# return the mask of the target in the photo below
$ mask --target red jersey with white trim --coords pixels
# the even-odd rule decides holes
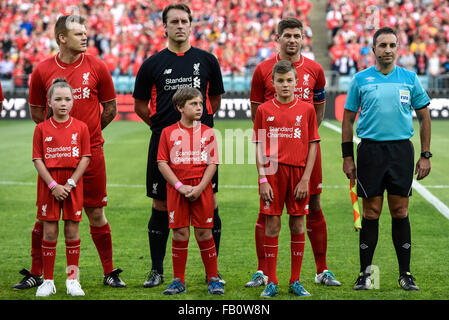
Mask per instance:
[[[81,54],[80,58],[75,62],[71,64],[67,64],[61,61],[56,55],[39,63],[32,73],[29,92],[29,105],[46,107],[45,114],[47,113],[47,92],[55,78],[65,78],[73,90],[74,102],[70,115],[86,123],[89,129],[92,147],[103,145],[104,141],[101,131],[101,113],[102,111],[100,103],[114,100],[116,96],[112,78],[104,62],[93,56],[85,54]]]
[[[320,103],[325,101],[325,92],[324,90],[326,82],[323,69],[320,64],[302,55],[299,61],[294,63],[297,73],[298,84],[295,89],[295,97],[303,101],[311,103]],[[280,60],[279,54],[274,57],[261,62],[256,68],[254,72],[251,85],[250,100],[252,102],[261,104],[275,97],[276,92],[272,84],[272,72],[273,66]]]
[[[264,147],[264,155],[271,158],[269,160],[282,164],[299,167],[305,167],[308,154],[309,146],[309,142],[319,142],[320,138],[318,132],[315,110],[313,106],[296,98],[290,103],[284,105],[274,98],[260,105],[257,110],[254,122],[254,132],[253,141],[262,143]]]
[[[215,134],[213,129],[201,123],[192,128],[184,127],[179,120],[174,124],[163,129],[160,140],[158,152],[157,161],[163,161],[167,162],[179,180],[198,178],[202,178],[206,167],[210,164],[219,164],[218,153],[218,148]]]
[[[71,117],[65,122],[61,123],[56,121],[52,118],[38,124],[35,129],[33,140],[33,160],[42,159],[48,169],[59,168],[76,168],[82,156],[91,156],[90,143],[90,137],[87,125],[83,122]]]

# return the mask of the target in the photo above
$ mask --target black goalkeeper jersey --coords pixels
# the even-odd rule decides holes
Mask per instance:
[[[223,82],[220,67],[217,60],[214,55],[198,48],[192,47],[182,55],[172,52],[166,48],[145,60],[139,70],[136,79],[133,97],[142,100],[150,100],[150,119],[152,122],[151,131],[160,133],[162,129],[175,123],[180,119],[180,114],[174,107],[172,103],[172,98],[177,89],[183,87],[193,87],[199,89],[203,96],[203,113],[201,122],[213,128],[213,116],[211,106],[208,97],[223,94],[224,90]]]

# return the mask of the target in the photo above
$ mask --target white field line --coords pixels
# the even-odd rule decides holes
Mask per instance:
[[[420,195],[432,205],[444,216],[449,220],[449,208],[440,200],[436,197],[427,189],[432,187],[430,186],[423,187],[419,182],[414,178],[412,186]],[[330,123],[326,121],[322,121],[322,125],[334,131],[341,133],[341,128]],[[358,144],[360,141],[360,139],[354,136],[354,141]],[[444,186],[434,186],[436,188],[440,188]]]

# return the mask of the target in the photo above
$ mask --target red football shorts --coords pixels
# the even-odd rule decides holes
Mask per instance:
[[[317,147],[317,153],[315,162],[311,175],[309,183],[310,187],[310,194],[313,195],[321,194],[322,192],[322,169],[321,154],[320,145],[318,142]]]
[[[91,149],[91,156],[89,165],[86,170],[83,176],[84,190],[84,202],[83,206],[88,208],[101,207],[107,206],[106,176],[105,160],[104,157],[103,147],[99,146]]]
[[[213,226],[214,205],[212,184],[210,182],[197,200],[191,201],[184,196],[167,183],[167,206],[169,222],[169,229],[176,229],[189,226],[191,225],[198,228],[207,228],[211,229]],[[193,186],[197,185],[201,182],[201,178],[197,178],[195,179],[189,179],[181,181],[185,185],[191,185]]]
[[[61,209],[63,213],[62,218],[63,220],[82,221],[83,199],[83,183],[81,178],[76,187],[72,189],[67,198],[63,201],[57,201],[44,181],[40,176],[38,176],[37,193],[37,219],[44,221],[60,221]],[[75,169],[66,169],[51,169],[50,172],[56,182],[61,185],[65,185],[67,181],[71,176],[74,170]]]
[[[285,203],[287,210],[287,214],[295,216],[300,215],[308,215],[309,199],[309,194],[306,198],[299,200],[295,200],[294,193],[295,187],[299,182],[304,172],[305,167],[295,167],[286,165],[278,164],[277,172],[275,174],[266,176],[268,182],[273,190],[273,200],[271,203],[260,198],[260,213],[268,215],[282,215]]]

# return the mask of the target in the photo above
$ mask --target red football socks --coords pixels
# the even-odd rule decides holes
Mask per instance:
[[[32,275],[41,276],[43,267],[42,262],[42,250],[43,228],[43,223],[36,222],[32,231],[31,251],[32,263],[30,272]]]
[[[106,225],[100,227],[90,226],[90,232],[94,243],[97,249],[103,267],[104,275],[111,273],[113,269],[113,253],[112,246],[111,231],[110,227],[108,223],[104,224]]]
[[[206,271],[208,283],[211,277],[217,277],[217,258],[216,249],[213,237],[210,238],[210,239],[202,241],[197,241],[200,251],[203,263]]]
[[[299,282],[304,251],[305,241],[305,233],[300,234],[291,234],[291,273],[290,284],[294,283],[297,279]]]
[[[273,282],[274,284],[278,284],[277,276],[276,272],[276,268],[278,252],[278,236],[270,237],[265,235],[264,240],[265,255],[266,273],[268,277],[268,283]]]
[[[80,244],[81,240],[79,238],[78,240],[72,241],[65,241],[66,247],[67,270],[68,279],[71,280],[77,280],[78,276],[79,265],[80,249]]]
[[[185,272],[188,253],[188,247],[189,241],[177,241],[172,238],[172,262],[173,266],[174,278],[179,278],[182,283],[185,283]]]
[[[266,216],[263,214],[259,213],[259,215],[255,228],[255,237],[256,249],[258,261],[258,265],[257,270],[261,270],[265,273],[265,267],[266,269],[265,260],[264,242],[265,234],[266,220]]]
[[[57,241],[53,242],[46,241],[42,238],[42,263],[43,267],[44,279],[48,280],[52,280],[53,278],[56,253],[56,251]]]
[[[327,231],[326,222],[321,209],[317,211],[310,212],[306,219],[306,226],[309,239],[310,240],[317,268],[317,274],[321,273],[325,270],[327,270],[326,256],[327,250]]]

